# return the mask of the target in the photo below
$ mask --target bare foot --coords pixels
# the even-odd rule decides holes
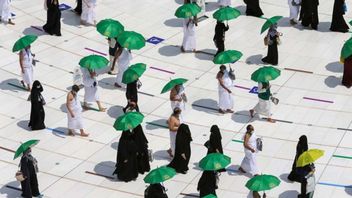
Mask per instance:
[[[218,112],[222,114],[226,114],[225,113],[222,109],[219,109]]]
[[[81,107],[85,110],[89,110],[89,107],[85,105],[84,105]]]
[[[23,87],[27,87],[26,86],[23,80],[21,80],[21,83]]]
[[[89,133],[80,132],[82,133],[79,134],[83,137],[88,137],[89,135]]]
[[[254,116],[254,110],[250,110],[250,112],[249,110],[251,118],[255,117]]]
[[[13,25],[15,25],[15,23],[10,20],[9,19],[8,24]]]
[[[272,118],[267,118],[267,121],[273,123],[275,123],[275,120],[271,119]]]
[[[123,87],[118,84],[118,83],[114,83],[114,86],[118,88],[119,88]]]
[[[235,112],[230,109],[227,109],[226,112],[229,113],[233,113]]]
[[[240,168],[238,170],[243,173],[246,173],[246,171],[244,171],[242,167],[238,167]]]
[[[106,108],[99,108],[100,113],[101,112],[105,112],[106,110]]]

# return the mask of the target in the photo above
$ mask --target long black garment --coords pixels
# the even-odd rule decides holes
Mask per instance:
[[[40,130],[45,128],[46,127],[44,123],[45,117],[44,106],[43,108],[44,99],[41,94],[41,93],[43,90],[43,88],[39,81],[35,80],[37,81],[34,81],[31,92],[31,107],[30,120],[28,126],[29,127],[33,130]]]
[[[269,35],[271,42],[269,42],[267,56],[262,59],[263,62],[266,63],[273,65],[277,65],[278,63],[278,56],[277,37],[279,36],[275,35],[273,36]]]
[[[225,32],[229,30],[229,26],[228,25],[226,26],[223,22],[217,21],[217,23],[215,27],[215,34],[213,40],[214,41],[217,48],[218,49],[216,55],[219,53],[224,51],[225,49],[224,43],[225,39]]]
[[[318,11],[319,0],[302,0],[301,8],[301,12],[300,19],[302,19],[302,25],[306,27],[308,27],[310,24],[313,29],[317,30],[318,24],[319,24]]]
[[[335,0],[334,5],[332,20],[331,26],[330,29],[332,31],[344,32],[348,32],[349,28],[349,27],[346,23],[343,16],[345,13],[343,6],[344,6],[345,0]]]
[[[218,153],[216,152],[223,153],[223,149],[221,139],[222,139],[221,135],[220,130],[217,125],[213,125],[211,128],[211,133],[209,141],[208,151],[207,154],[214,153]]]
[[[20,168],[23,175],[26,179],[25,180],[21,182],[22,194],[21,196],[26,198],[30,198],[35,197],[40,195],[38,184],[37,177],[33,162],[26,156],[28,155],[23,155],[21,159],[20,164],[21,168]]]
[[[139,112],[138,101],[138,95],[137,84],[138,80],[135,81],[127,84],[126,89],[126,99],[135,103],[136,104],[135,108],[137,112]],[[131,105],[129,101],[126,106],[123,110],[125,112]]]
[[[82,0],[77,0],[77,5],[75,9],[73,10],[79,15],[81,15],[82,11]]]
[[[259,0],[244,0],[245,4],[247,5],[246,8],[246,15],[249,16],[261,17],[263,14],[264,16],[264,14],[261,9],[259,4]]]
[[[297,170],[296,163],[300,155],[304,152],[308,150],[307,136],[303,135],[299,138],[299,140],[296,147],[296,153],[292,167],[292,169],[289,175],[288,174],[288,179],[291,181],[295,181],[299,182],[301,180],[301,176],[299,175]]]
[[[138,153],[137,158],[137,162],[138,172],[142,174],[144,174],[144,172],[149,172],[150,170],[150,166],[148,152],[148,141],[144,133],[141,125],[139,125],[133,129],[133,137],[135,142],[137,146],[137,151]]]
[[[123,131],[119,141],[118,147],[117,156],[116,168],[113,174],[117,174],[118,179],[123,181],[128,182],[137,178],[138,177],[137,158],[137,146],[134,140],[133,141],[132,133],[128,131]]]
[[[216,191],[217,187],[216,182],[216,174],[218,174],[214,171],[203,171],[203,173],[198,183],[197,189],[200,193],[200,197],[203,197],[207,195],[212,194],[216,196]]]
[[[47,22],[43,27],[44,31],[51,35],[55,34],[53,35],[61,36],[61,21],[60,23],[61,17],[61,12],[59,8],[59,4],[58,0],[47,0],[47,8],[48,6],[47,15]]]
[[[167,194],[165,192],[165,188],[159,183],[155,184],[152,184],[146,189],[144,197],[147,198],[168,198]]]
[[[173,168],[179,173],[185,174],[188,170],[188,165],[190,158],[191,154],[191,150],[190,143],[192,140],[191,133],[189,127],[185,124],[181,124],[178,129],[177,131],[176,140],[175,153],[174,157],[168,166]],[[182,156],[182,154],[184,154],[186,158],[185,160]]]

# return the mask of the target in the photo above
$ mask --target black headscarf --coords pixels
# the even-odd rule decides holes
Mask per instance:
[[[44,129],[45,127],[44,121],[45,119],[45,114],[43,105],[45,104],[45,101],[41,94],[41,93],[43,90],[43,88],[40,82],[36,80],[33,84],[32,87],[30,98],[31,100],[31,109],[30,120],[28,126],[31,127],[32,130],[37,130]]]
[[[307,137],[304,135],[302,135],[299,139],[299,140],[296,147],[296,153],[294,161],[292,167],[292,169],[288,177],[289,180],[294,181],[298,181],[300,180],[300,176],[301,175],[297,174],[297,170],[296,163],[300,155],[304,152],[308,150],[308,144]]]
[[[210,130],[211,133],[209,141],[210,143],[208,150],[208,154],[218,152],[215,150],[217,150],[221,153],[223,153],[222,143],[221,140],[222,138],[219,127],[216,125],[212,125],[211,129]]]
[[[33,83],[31,93],[31,99],[35,97],[41,96],[41,92],[43,91],[43,88],[41,84],[38,80],[35,80]]]
[[[178,127],[176,138],[176,143],[178,139],[179,140],[181,140],[178,142],[191,142],[192,140],[191,133],[188,125],[183,123]]]

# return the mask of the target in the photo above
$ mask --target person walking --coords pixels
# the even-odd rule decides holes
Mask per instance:
[[[319,0],[302,0],[301,7],[300,18],[302,21],[302,26],[308,27],[310,25],[312,29],[317,30],[318,28],[319,21],[318,12]]]
[[[73,10],[77,13],[76,14],[80,16],[82,13],[82,0],[76,0],[77,4],[76,8]]]
[[[116,53],[121,47],[121,45],[117,42],[117,38],[108,38],[109,50],[109,55],[110,63],[109,61],[110,66],[109,69],[108,74],[115,75],[118,73],[116,72],[117,68],[115,68],[115,66],[114,62]]]
[[[219,174],[215,171],[205,171],[207,170],[203,171],[202,175],[199,180],[198,183],[197,189],[200,193],[199,197],[204,197],[210,194],[212,194],[216,196],[216,189],[218,188],[217,183],[217,174]]]
[[[129,49],[120,47],[119,50],[116,51],[115,57],[113,61],[113,64],[111,68],[113,71],[114,69],[117,61],[118,67],[118,72],[116,75],[116,80],[114,86],[118,88],[125,88],[126,86],[126,84],[122,83],[123,74],[128,68],[132,59],[132,55],[130,50]]]
[[[292,25],[296,25],[298,22],[297,20],[300,8],[301,2],[301,0],[288,0],[288,3],[290,11],[289,17],[291,26]]]
[[[10,5],[11,4],[11,0],[0,0],[0,21],[1,21],[6,24],[15,25],[15,24],[12,20]]]
[[[44,105],[46,104],[44,99],[41,93],[43,90],[43,88],[40,82],[36,80],[36,81],[33,82],[33,85],[30,96],[31,106],[30,119],[28,125],[31,129],[32,130],[38,130],[45,129],[46,127],[44,123],[45,117]]]
[[[192,51],[192,52],[196,52],[196,41],[195,32],[195,28],[198,24],[197,23],[197,19],[196,17],[193,17],[189,18],[185,18],[183,22],[183,34],[184,32],[183,40],[181,48],[181,52]]]
[[[137,146],[137,153],[138,151],[137,160],[137,164],[138,172],[142,174],[143,174],[150,171],[150,167],[148,151],[148,141],[143,131],[143,129],[141,125],[139,125],[132,130],[132,136]]]
[[[167,152],[171,158],[173,158],[175,153],[175,145],[176,137],[178,129],[181,124],[180,117],[180,115],[182,111],[179,107],[175,107],[173,111],[173,112],[170,117],[167,121],[168,126],[169,130],[170,140],[170,147],[167,151]]]
[[[46,4],[48,9],[47,10],[47,21],[45,25],[43,26],[43,30],[47,33],[51,35],[61,36],[61,12],[59,8],[59,1],[57,0],[46,0],[47,2]]]
[[[259,0],[244,0],[244,2],[246,5],[246,15],[249,16],[260,17],[264,14],[261,9],[260,7]]]
[[[256,153],[256,143],[257,137],[254,131],[254,127],[251,125],[247,125],[246,130],[247,130],[243,138],[244,140],[243,144],[245,156],[241,163],[241,165],[239,169],[242,173],[249,173],[254,176],[258,175],[259,173],[258,166],[257,168]]]
[[[335,0],[334,3],[334,5],[332,19],[330,30],[333,31],[345,33],[348,32],[349,28],[349,27],[345,21],[344,17],[342,16],[346,13],[347,9],[345,0]]]
[[[33,83],[33,63],[34,63],[33,59],[35,55],[31,52],[31,47],[29,44],[29,46],[21,50],[19,54],[19,61],[21,70],[21,74],[22,78],[21,83],[23,86],[23,87],[27,88],[28,91],[31,91],[31,87]]]
[[[277,24],[275,24],[271,26],[266,37],[268,45],[267,57],[262,58],[262,62],[267,64],[276,65],[278,64],[278,47],[280,39],[280,36],[282,36],[282,33],[278,32],[277,29]]]
[[[185,89],[182,83],[181,85],[177,85],[175,86],[171,89],[169,99],[170,97],[171,107],[172,111],[177,107],[181,109],[181,112],[184,112],[185,110],[185,104],[187,101],[187,97],[185,93]],[[180,118],[182,118],[182,115],[180,115]]]
[[[224,24],[225,23],[221,21],[217,21],[217,23],[215,27],[215,34],[213,40],[217,49],[217,54],[216,52],[215,56],[221,52],[223,52],[225,49],[225,43],[224,45],[225,39],[225,32],[229,30],[229,26]]]
[[[167,196],[165,187],[159,183],[154,183],[156,184],[150,184],[146,189],[144,193],[144,198],[168,198],[168,196]]]
[[[298,170],[296,166],[297,161],[300,155],[304,152],[308,150],[308,144],[307,137],[304,135],[302,135],[299,139],[299,140],[296,147],[296,153],[292,167],[292,169],[289,175],[288,176],[288,180],[292,181],[296,181],[298,182],[300,181],[300,177],[298,173]]]
[[[233,83],[232,79],[231,79],[228,71],[227,70],[225,65],[221,65],[220,67],[220,71],[218,72],[216,77],[218,81],[218,85],[219,103],[219,113],[223,113],[221,114],[228,113],[233,113],[233,98],[231,94],[232,93],[231,88],[232,86],[233,88]]]
[[[82,25],[86,25],[95,26],[96,24],[96,15],[95,11],[97,2],[97,0],[82,0],[82,8],[81,19],[81,23]]]
[[[104,112],[106,111],[106,107],[105,109],[101,104],[99,97],[97,84],[96,77],[97,76],[96,72],[85,68],[81,68],[81,69],[83,76],[84,92],[85,90],[84,97],[84,102],[83,107],[86,111],[87,110],[89,109],[88,102],[96,102],[98,106],[99,110],[99,111]]]
[[[250,115],[253,119],[255,113],[257,113],[261,115],[267,116],[267,121],[272,123],[276,122],[271,118],[271,103],[270,99],[271,95],[272,95],[270,90],[271,86],[269,83],[270,82],[259,82],[258,85],[258,97],[259,101],[256,106],[252,109],[250,111]]]
[[[132,82],[127,84],[126,93],[127,105],[123,108],[123,112],[125,112],[128,110],[132,110],[132,109],[137,111],[138,112],[139,112],[138,101],[138,88],[139,88],[141,83],[140,82],[138,78],[137,80],[136,80]]]

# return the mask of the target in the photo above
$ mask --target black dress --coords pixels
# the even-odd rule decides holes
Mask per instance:
[[[133,137],[135,142],[137,146],[137,151],[138,153],[137,158],[137,162],[138,172],[142,174],[144,174],[144,172],[149,172],[150,170],[150,166],[148,152],[148,141],[145,135],[141,126],[142,125],[139,125],[133,129]]]
[[[200,193],[200,197],[203,197],[207,195],[212,194],[216,196],[216,191],[214,191],[218,188],[216,184],[216,174],[218,174],[214,171],[203,171],[203,173],[198,183],[197,189]]]
[[[268,47],[268,49],[267,56],[263,58],[262,59],[263,62],[266,63],[273,65],[277,65],[278,63],[278,49],[277,44],[278,46],[277,40],[278,36],[276,35],[273,36],[269,35],[268,34],[270,41]]]
[[[178,129],[177,131],[176,140],[175,153],[174,157],[168,166],[175,169],[177,173],[179,173],[186,174],[188,170],[188,164],[190,159],[191,153],[191,148],[190,143],[192,140],[191,133],[189,127],[185,124],[181,124]],[[186,158],[185,160],[181,155],[184,154]]]
[[[43,27],[44,31],[51,35],[61,36],[61,21],[60,23],[61,17],[61,12],[59,8],[59,4],[58,0],[47,0],[47,8],[48,6],[47,15],[47,22]]]
[[[217,48],[218,49],[216,54],[215,55],[215,56],[219,53],[224,51],[225,49],[224,43],[225,39],[225,32],[228,31],[229,27],[230,26],[224,26],[226,25],[222,22],[220,22],[218,21],[215,27],[215,34],[213,40],[214,41]]]
[[[247,5],[246,8],[246,15],[249,16],[260,17],[264,14],[261,9],[259,4],[259,0],[244,0],[245,4]]]
[[[31,92],[31,97],[30,95],[31,101],[31,107],[30,120],[28,126],[29,127],[33,130],[40,130],[46,128],[45,124],[44,123],[45,117],[44,106],[43,108],[44,103],[44,99],[41,94],[41,93],[43,90],[43,88],[39,81],[35,80],[37,81],[34,81]]]
[[[213,125],[211,128],[211,133],[209,141],[208,150],[207,154],[214,153],[216,153],[218,151],[223,154],[222,142],[221,141],[222,137],[221,136],[220,131],[217,125]]]
[[[319,0],[302,0],[301,7],[300,19],[302,20],[302,25],[306,27],[308,27],[310,24],[313,29],[317,30],[318,24],[319,24],[318,11]]]
[[[296,166],[296,163],[300,155],[304,152],[308,150],[307,136],[303,135],[299,138],[299,142],[297,144],[296,149],[296,153],[292,167],[292,169],[289,175],[288,174],[288,178],[290,181],[294,181],[299,182],[301,180],[301,176],[298,174],[298,170]]]
[[[135,81],[127,84],[126,89],[126,98],[128,102],[125,108],[123,108],[123,110],[125,113],[127,109],[131,107],[131,103],[129,101],[133,102],[137,105],[133,108],[135,108],[137,112],[139,112],[138,101],[138,95],[137,84],[138,80]]]
[[[334,5],[332,20],[332,21],[330,29],[331,31],[344,32],[348,32],[349,28],[349,27],[346,23],[343,16],[345,13],[343,6],[344,6],[345,0],[335,0]]]
[[[352,85],[352,56],[347,57],[344,61],[344,68],[342,81],[342,85],[347,86],[345,87],[350,88]]]
[[[31,159],[26,156],[28,155],[23,155],[25,156],[22,156],[20,163],[21,168],[20,168],[23,175],[26,179],[25,180],[21,182],[22,194],[21,196],[26,198],[30,198],[35,197],[40,195],[40,194],[38,186],[37,176],[33,162]]]
[[[82,11],[82,0],[77,0],[77,5],[75,9],[73,10],[79,15],[81,15]]]
[[[151,184],[150,187],[149,185],[145,191],[144,198],[168,198],[167,194],[165,192],[165,188],[159,183],[155,184]]]
[[[137,146],[134,140],[133,141],[132,133],[128,131],[123,131],[119,141],[118,148],[117,157],[116,168],[113,174],[117,174],[118,179],[127,182],[134,180],[138,177],[137,158]]]

